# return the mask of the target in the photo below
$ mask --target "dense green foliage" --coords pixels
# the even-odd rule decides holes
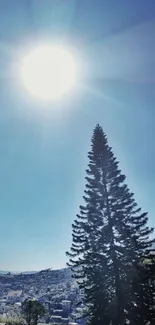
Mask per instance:
[[[155,264],[152,258],[153,251],[152,246],[155,241],[150,239],[154,229],[148,228],[148,218],[147,213],[142,213],[134,198],[134,194],[130,192],[125,182],[126,177],[122,174],[112,150],[108,144],[107,139],[100,125],[96,125],[92,138],[91,150],[88,154],[89,161],[86,173],[86,186],[83,197],[84,203],[80,207],[80,211],[75,220],[72,226],[72,243],[71,250],[66,254],[70,257],[68,265],[72,268],[74,275],[85,294],[85,302],[89,309],[88,314],[88,320],[91,325],[111,324],[116,325],[133,324],[155,324],[155,316],[153,307],[155,270]],[[147,259],[151,259],[153,263],[144,263]]]
[[[24,323],[22,318],[15,317],[17,318],[9,317],[10,318],[6,317],[0,317],[0,323],[2,323],[8,325],[22,325]]]
[[[25,300],[22,305],[22,314],[27,324],[28,325],[37,325],[38,323],[39,318],[45,315],[46,311],[44,307],[41,303],[36,300]]]
[[[24,321],[22,319],[10,318],[6,320],[5,325],[23,325],[24,323]]]

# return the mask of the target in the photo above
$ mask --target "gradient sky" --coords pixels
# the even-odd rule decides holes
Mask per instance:
[[[43,0],[0,0],[0,7],[0,225],[1,229],[0,244],[0,269],[13,271],[36,270],[44,269],[49,267],[58,268],[64,267],[66,262],[65,250],[69,249],[71,241],[71,224],[76,214],[83,195],[85,170],[92,131],[96,123],[100,123],[108,136],[109,142],[120,162],[120,167],[127,176],[127,180],[131,190],[135,192],[136,199],[143,209],[149,212],[150,224],[155,226],[155,205],[154,201],[155,185],[155,42],[154,34],[155,28],[155,0],[146,0]],[[81,70],[79,83],[74,91],[69,94],[60,102],[46,104],[35,99],[25,91],[18,77],[19,60],[27,49],[44,40],[51,42],[55,40],[67,44],[80,62]]]

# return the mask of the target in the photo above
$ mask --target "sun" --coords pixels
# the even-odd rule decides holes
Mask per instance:
[[[45,45],[34,49],[23,58],[21,65],[21,78],[26,90],[30,92],[34,96],[43,100],[52,100],[59,99],[75,85],[77,77],[77,70],[75,61],[73,57],[69,51],[64,48],[60,46],[52,45]]]

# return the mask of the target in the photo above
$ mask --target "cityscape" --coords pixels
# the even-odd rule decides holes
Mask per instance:
[[[155,0],[110,0],[0,0],[0,195],[0,222],[1,226],[0,247],[0,325],[155,325],[155,202],[154,198],[155,186],[155,147],[152,142],[155,136]]]
[[[77,324],[84,325],[85,321],[82,317],[85,307],[82,302],[83,298],[83,293],[79,289],[77,283],[72,277],[71,270],[68,268],[57,270],[53,270],[49,269],[30,274],[23,273],[19,274],[13,274],[9,273],[0,275],[0,318],[3,319],[20,317],[21,313],[21,304],[27,299],[33,300],[34,299],[38,300],[45,308],[47,312],[45,316],[38,321],[41,323],[68,324],[73,325]]]

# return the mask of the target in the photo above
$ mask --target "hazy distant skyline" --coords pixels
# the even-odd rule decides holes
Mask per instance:
[[[87,153],[90,148],[90,141],[93,129],[98,122],[101,124],[120,163],[120,167],[127,176],[127,182],[137,201],[145,211],[149,211],[150,225],[155,225],[154,213],[155,209],[154,197],[155,185],[155,148],[153,141],[155,134],[155,42],[154,38],[155,22],[155,0],[132,0],[128,1],[120,0],[116,4],[116,0],[65,0],[32,0],[32,6],[27,6],[28,0],[1,0],[0,23],[0,219],[1,225],[0,248],[0,270],[15,271],[35,271],[51,267],[54,269],[64,267],[67,260],[64,252],[69,249],[71,241],[71,225],[81,203],[85,182],[84,178],[87,161]],[[19,56],[29,43],[34,44],[46,39],[50,41],[54,39],[70,42],[72,49],[78,57],[83,68],[83,76],[76,90],[67,95],[63,102],[44,104],[31,97],[17,81],[13,73],[18,65]],[[103,82],[94,82],[93,78],[103,78]]]

